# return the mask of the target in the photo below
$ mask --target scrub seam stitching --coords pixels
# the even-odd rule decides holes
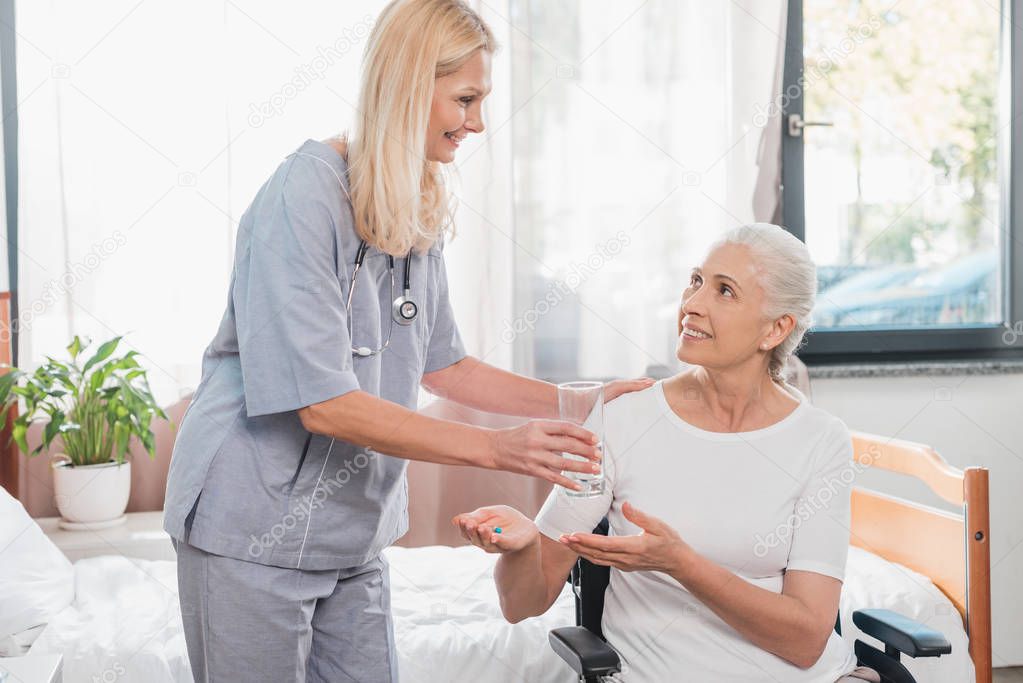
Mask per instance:
[[[301,569],[301,563],[314,509],[311,500],[310,502],[309,513],[297,562],[295,567]],[[332,438],[326,454],[324,462],[311,495],[314,498],[318,490],[328,461],[334,444],[334,439]]]

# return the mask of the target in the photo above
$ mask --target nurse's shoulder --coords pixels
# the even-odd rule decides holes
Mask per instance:
[[[266,251],[277,257],[274,261],[280,265],[292,263],[306,269],[310,254],[319,253],[337,254],[344,239],[340,235],[350,231],[353,221],[352,207],[346,196],[347,188],[346,165],[333,146],[313,139],[309,139],[279,163],[240,220],[237,240],[236,265],[250,260],[250,250]]]
[[[289,204],[289,208],[299,208],[307,204],[315,204],[335,211],[343,207],[340,201],[345,199],[348,188],[346,173],[347,164],[341,147],[327,142],[309,139],[281,161],[259,190],[247,213],[265,214],[279,210],[281,203]]]
[[[347,151],[342,140],[320,141],[309,139],[292,153],[288,155],[275,174],[280,179],[280,189],[288,200],[301,198],[336,204],[338,199],[346,198],[349,191]]]

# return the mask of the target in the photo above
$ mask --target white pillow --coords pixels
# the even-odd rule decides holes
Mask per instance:
[[[71,563],[44,533],[38,525],[27,513],[21,503],[0,486],[0,640],[47,622],[53,616],[71,604],[74,593],[74,575]]]
[[[842,635],[852,648],[853,640],[859,639],[883,651],[884,647],[879,641],[862,633],[852,622],[852,612],[858,609],[873,608],[887,609],[919,622],[944,634],[953,649],[950,654],[935,658],[912,658],[904,655],[900,660],[918,681],[933,683],[971,683],[975,681],[973,664],[968,653],[968,637],[964,629],[961,615],[948,598],[925,576],[902,565],[890,562],[858,547],[850,547],[845,580],[842,590],[840,604]]]
[[[26,655],[35,641],[47,626],[47,624],[40,624],[40,625],[24,630],[4,638],[0,638],[0,657],[16,657]]]

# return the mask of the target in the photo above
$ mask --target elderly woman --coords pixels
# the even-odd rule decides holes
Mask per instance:
[[[606,483],[603,495],[587,498],[569,497],[561,486],[553,490],[534,522],[508,506],[484,507],[453,519],[469,542],[501,555],[494,571],[503,613],[511,623],[546,612],[559,594],[578,555],[612,568],[602,621],[603,634],[623,659],[622,679],[628,683],[680,680],[727,682],[771,681],[829,683],[848,679],[879,680],[871,669],[857,669],[854,656],[834,630],[847,553],[852,450],[849,432],[839,419],[816,407],[782,379],[786,363],[808,329],[816,292],[816,270],[803,243],[776,225],[756,224],[737,228],[712,248],[701,266],[693,269],[679,309],[677,357],[691,367],[645,390],[621,397],[606,407],[604,464]],[[588,534],[605,515],[610,521],[610,537]]]

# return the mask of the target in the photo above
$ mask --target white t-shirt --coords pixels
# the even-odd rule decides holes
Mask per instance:
[[[604,515],[609,518],[611,535],[636,535],[642,530],[625,519],[621,507],[625,501],[671,525],[695,551],[754,585],[780,594],[786,569],[808,570],[843,580],[849,539],[849,500],[854,471],[850,435],[842,421],[809,404],[797,389],[786,387],[801,402],[791,414],[767,428],[737,433],[712,433],[685,422],[668,406],[661,381],[650,388],[619,397],[605,406],[604,454],[605,492],[600,496],[581,498],[567,496],[564,488],[555,486],[535,521],[541,533],[555,540],[564,533],[591,531]],[[816,665],[804,670],[756,646],[722,620],[673,578],[661,572],[612,570],[602,620],[603,635],[622,657],[624,683],[677,681],[831,683],[855,668],[855,656],[834,631]]]

